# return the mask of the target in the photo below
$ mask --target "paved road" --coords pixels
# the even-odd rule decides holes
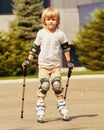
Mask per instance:
[[[0,81],[0,130],[104,130],[104,75],[99,75],[101,76],[79,76],[81,77],[73,76],[71,77],[70,81],[66,100],[70,115],[71,120],[67,122],[61,121],[60,116],[56,107],[56,98],[51,88],[46,98],[46,104],[47,106],[45,119],[46,117],[46,122],[43,124],[38,123],[36,120],[36,115],[34,114],[35,110],[36,96],[36,92],[38,88],[39,83],[38,83],[37,79],[32,80],[34,79],[29,80],[29,78],[26,83],[25,94],[24,119],[19,118],[21,117],[21,111],[22,91],[22,80],[18,80]],[[63,77],[62,81],[63,85],[64,87],[66,83],[66,78]]]

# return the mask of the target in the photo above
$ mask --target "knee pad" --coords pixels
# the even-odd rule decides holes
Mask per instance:
[[[41,92],[42,94],[46,94],[50,87],[50,84],[48,79],[46,78],[42,78],[44,79],[41,79],[40,83],[41,81],[41,86],[40,89],[41,87]]]
[[[52,86],[55,93],[55,94],[59,94],[63,92],[63,88],[61,86],[61,82],[60,78],[54,78],[52,81]]]

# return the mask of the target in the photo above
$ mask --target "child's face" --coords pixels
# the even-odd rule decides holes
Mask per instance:
[[[57,26],[57,18],[56,17],[54,18],[47,18],[45,19],[45,23],[47,27],[48,30],[52,32],[56,30]]]

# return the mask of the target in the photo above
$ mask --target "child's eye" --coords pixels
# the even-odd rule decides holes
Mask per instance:
[[[51,19],[54,21],[56,21],[56,19]]]
[[[48,21],[51,19],[47,18],[45,19]]]

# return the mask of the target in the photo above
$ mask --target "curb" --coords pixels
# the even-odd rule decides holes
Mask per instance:
[[[100,74],[98,75],[81,75],[75,76],[71,76],[70,79],[98,79],[103,78],[104,80],[104,74]],[[4,84],[11,83],[22,83],[23,81],[23,79],[19,79],[13,80],[15,79],[11,80],[0,80],[0,83],[6,83]],[[39,81],[39,79],[37,78],[32,78],[30,79],[26,79],[26,82],[32,82]],[[66,76],[62,76],[62,79],[66,79],[68,77]]]

